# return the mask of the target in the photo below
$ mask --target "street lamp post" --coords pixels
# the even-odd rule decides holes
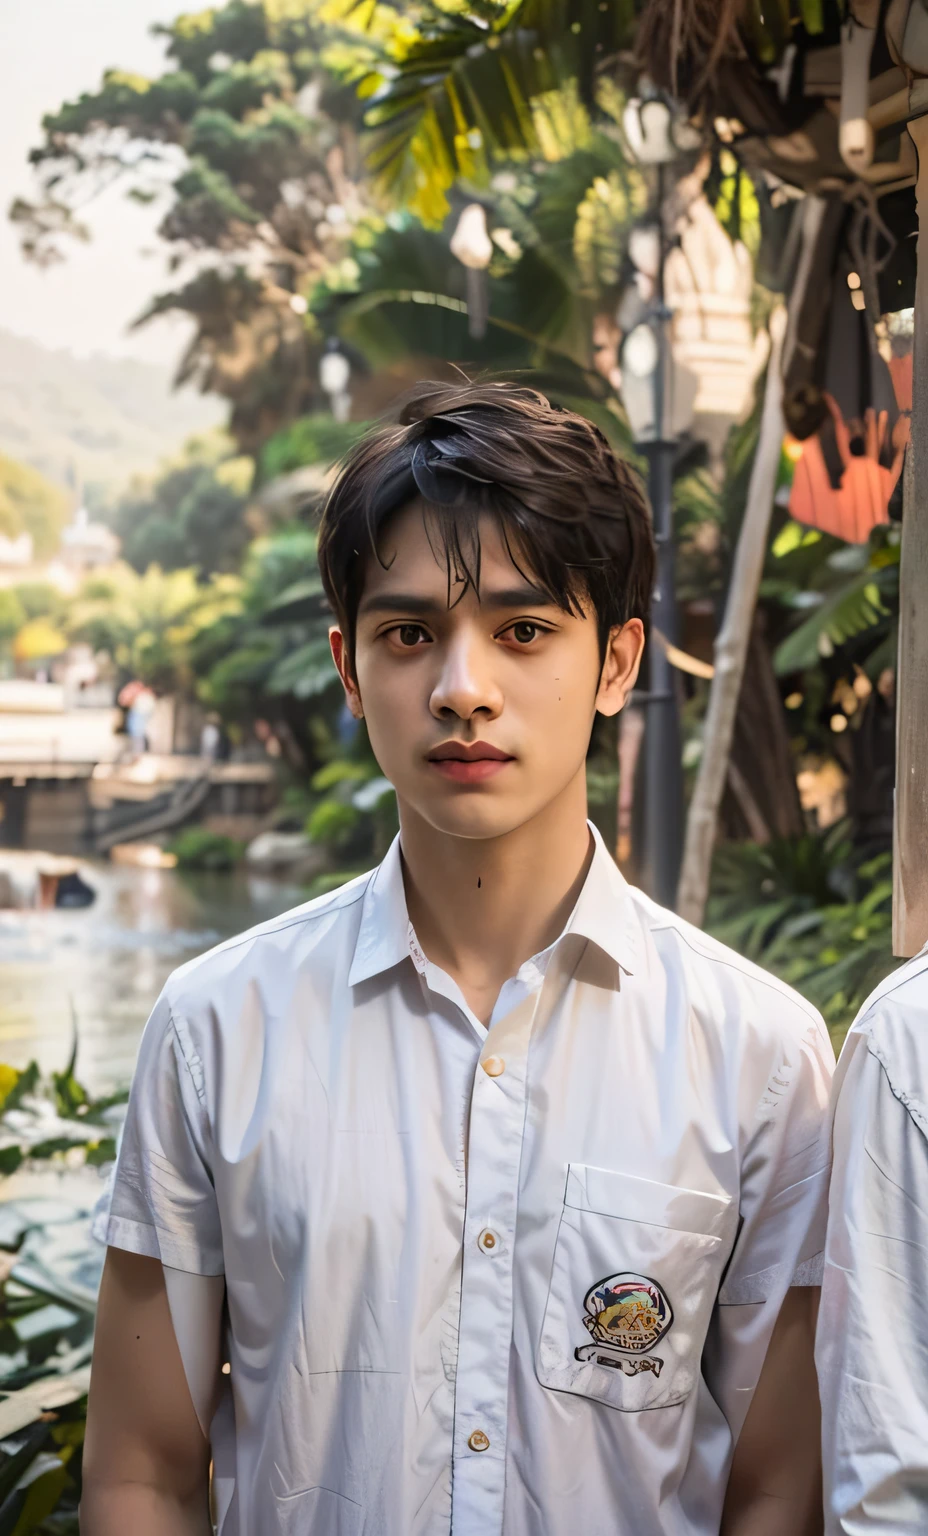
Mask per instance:
[[[343,423],[349,420],[351,408],[351,397],[349,391],[351,368],[349,360],[341,350],[337,338],[330,338],[319,364],[319,375],[321,387],[328,397],[332,413],[336,421]]]
[[[681,861],[684,827],[682,752],[675,677],[665,649],[652,635],[649,651],[648,682],[648,709],[644,747],[646,780],[644,827],[645,855],[644,870],[646,883],[657,901],[670,908],[674,905]],[[652,623],[671,644],[677,644],[678,630],[674,564],[675,556],[672,527],[672,480],[675,443],[657,439],[645,447],[649,466],[649,493],[653,510],[656,551],[656,580],[652,605]]]
[[[656,580],[652,605],[652,626],[667,643],[678,644],[678,618],[675,589],[675,552],[672,521],[673,468],[679,434],[686,429],[693,398],[692,379],[673,367],[670,332],[671,313],[665,302],[664,281],[666,250],[663,215],[665,170],[684,146],[674,142],[672,108],[662,96],[628,102],[623,122],[626,139],[637,162],[657,169],[656,246],[651,259],[652,298],[638,324],[629,331],[622,348],[623,399],[636,442],[648,461],[648,488],[656,549]],[[682,850],[684,815],[680,723],[675,679],[665,646],[652,634],[648,649],[648,690],[646,695],[644,848],[641,869],[643,884],[661,905],[674,906]],[[638,244],[647,252],[647,243],[641,231]]]
[[[488,292],[487,271],[493,252],[493,244],[487,228],[486,211],[480,203],[471,203],[463,209],[450,242],[451,253],[462,263],[466,271],[468,323],[470,337],[478,341],[485,335],[488,316]]]

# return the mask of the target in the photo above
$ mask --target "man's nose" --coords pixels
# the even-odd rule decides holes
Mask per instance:
[[[437,719],[455,716],[466,721],[483,712],[488,720],[498,715],[502,707],[502,693],[494,674],[493,647],[477,636],[460,635],[442,649],[440,668],[430,699],[430,710]]]

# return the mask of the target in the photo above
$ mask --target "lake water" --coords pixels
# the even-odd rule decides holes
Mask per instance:
[[[20,1069],[34,1057],[44,1071],[63,1068],[70,1056],[73,1013],[78,1025],[78,1075],[95,1093],[126,1084],[131,1076],[142,1026],[168,975],[179,965],[222,940],[306,900],[301,887],[244,874],[198,875],[83,861],[82,873],[98,894],[94,905],[84,910],[0,911],[0,1059]]]

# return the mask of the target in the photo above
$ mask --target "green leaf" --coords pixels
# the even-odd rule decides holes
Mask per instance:
[[[824,31],[824,15],[823,0],[799,0],[799,8],[803,25],[807,33],[811,36],[818,35]]]
[[[31,1483],[26,1491],[25,1500],[11,1536],[29,1536],[38,1531],[43,1522],[55,1509],[69,1480],[69,1475],[65,1466],[61,1463],[58,1468],[50,1469]],[[0,1510],[0,1523],[2,1523],[2,1510]]]
[[[0,1468],[0,1536],[3,1536],[4,1530],[12,1531],[15,1520],[11,1520],[11,1514],[8,1505],[17,1483],[43,1449],[49,1437],[48,1425],[44,1423],[31,1428],[23,1446],[8,1459]]]
[[[809,617],[800,624],[778,647],[774,656],[775,671],[781,676],[818,665],[820,658],[820,638],[825,635],[832,646],[841,644],[877,625],[889,616],[890,611],[883,602],[879,586],[871,568],[867,567],[828,595]]]
[[[38,1064],[33,1060],[22,1071],[17,1074],[15,1082],[7,1090],[2,1102],[2,1110],[7,1110],[20,1107],[24,1098],[34,1093],[38,1084],[40,1075]],[[5,1068],[7,1073],[15,1069]]]
[[[356,808],[333,799],[328,799],[321,802],[311,814],[307,822],[306,831],[311,842],[339,850],[345,847],[349,842],[360,821],[360,814]]]
[[[352,762],[342,759],[338,759],[326,764],[316,772],[311,781],[311,787],[318,792],[326,791],[343,782],[362,783],[371,778],[374,772],[370,765]]]
[[[0,1175],[6,1176],[15,1172],[21,1165],[24,1160],[24,1153],[18,1145],[10,1145],[0,1148]]]
[[[323,636],[306,643],[279,662],[272,672],[268,682],[269,691],[273,693],[292,693],[299,698],[307,698],[315,696],[338,683],[339,679],[332,660],[327,636]]]
[[[791,518],[787,520],[771,546],[771,552],[775,558],[781,559],[796,550],[821,541],[822,535],[818,529],[809,528]]]
[[[116,1143],[113,1137],[104,1137],[88,1143],[86,1155],[86,1163],[90,1166],[102,1166],[115,1160],[116,1152]]]
[[[81,1144],[79,1138],[61,1137],[55,1137],[28,1147],[27,1154],[29,1158],[37,1160],[46,1160],[58,1153],[68,1151]]]
[[[268,625],[321,619],[329,614],[320,576],[316,575],[294,583],[269,604],[262,616],[262,622]]]

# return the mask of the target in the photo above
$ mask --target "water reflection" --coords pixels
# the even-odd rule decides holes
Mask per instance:
[[[171,870],[144,869],[90,862],[81,867],[97,892],[96,904],[85,910],[0,911],[0,1059],[21,1068],[34,1056],[44,1071],[60,1068],[69,1057],[72,1003],[79,1022],[79,1075],[95,1092],[125,1083],[131,1075],[141,1029],[162,984],[173,969],[217,942],[302,902],[306,895],[299,887],[243,874],[190,875]]]

